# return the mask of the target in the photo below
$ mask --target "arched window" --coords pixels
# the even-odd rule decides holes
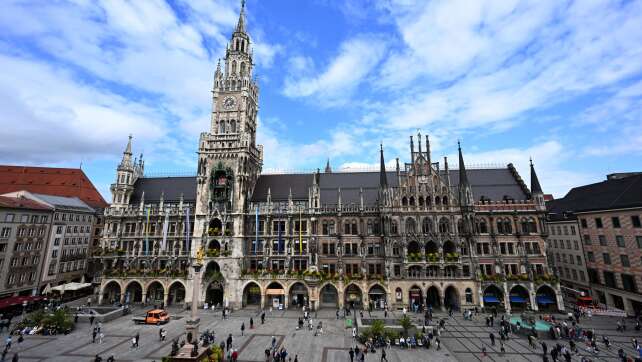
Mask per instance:
[[[232,66],[231,70],[232,74],[236,75],[236,68],[237,64],[236,61],[233,60],[232,62]],[[234,89],[234,85],[233,83],[233,87]]]
[[[468,287],[465,291],[465,297],[466,303],[472,304],[473,302],[473,297],[472,290],[469,288]]]
[[[478,219],[477,226],[479,234],[480,233],[484,234],[488,233],[488,228],[485,219]]]
[[[436,196],[435,199],[435,203],[436,205],[440,205],[441,204],[441,200],[439,196]]]
[[[532,218],[530,218],[528,222],[529,226],[529,232],[532,233],[537,233],[537,225],[534,219]]]
[[[448,197],[446,196],[444,196],[442,200],[443,205],[448,205]]]
[[[241,62],[240,70],[240,74],[241,76],[245,76],[246,70],[246,64],[245,62]]]
[[[406,219],[405,228],[406,233],[409,234],[415,234],[416,230],[415,224],[415,220],[412,218],[410,217]]]
[[[236,125],[236,121],[234,120],[230,120],[230,131],[231,133],[235,133],[237,132]]]
[[[498,219],[496,223],[497,228],[497,233],[500,234],[504,234],[504,223],[502,219]]]
[[[432,221],[429,217],[425,217],[423,220],[422,226],[422,230],[424,234],[428,234],[432,232]]]
[[[397,235],[398,233],[398,225],[396,220],[392,220],[394,221],[391,221],[391,234],[393,235]]]
[[[402,200],[402,206],[407,206],[408,202],[407,198],[405,197],[403,197]]]
[[[440,233],[448,233],[450,232],[450,228],[448,220],[446,218],[442,218],[439,222],[439,229]]]
[[[239,49],[239,40],[237,39],[235,43],[235,50],[238,51]]]
[[[425,203],[427,207],[430,207],[431,205],[431,197],[429,196],[427,196],[425,200]]]
[[[509,234],[513,233],[512,232],[512,223],[509,219],[505,219],[504,222],[504,233]]]
[[[412,195],[409,200],[410,207],[411,206],[415,206],[415,199]]]
[[[219,129],[219,133],[225,133],[225,121],[221,121],[220,124]]]
[[[420,196],[418,199],[418,205],[421,207],[425,206],[424,205],[424,198]]]

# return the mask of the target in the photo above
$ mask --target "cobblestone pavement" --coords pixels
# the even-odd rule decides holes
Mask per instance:
[[[285,347],[293,360],[296,353],[300,362],[337,361],[349,361],[348,349],[353,345],[350,329],[345,328],[345,320],[336,320],[335,310],[320,310],[314,324],[320,319],[323,323],[324,334],[316,337],[312,331],[296,331],[296,325],[301,312],[292,310],[268,312],[265,325],[261,325],[257,310],[247,310],[234,311],[228,320],[222,320],[220,312],[200,311],[200,331],[207,329],[215,331],[217,344],[231,333],[234,347],[238,349],[241,362],[264,361],[264,351],[271,343],[272,336],[276,336],[279,346]],[[188,316],[188,311],[170,310],[172,321],[164,326],[135,325],[131,320],[131,314],[103,324],[103,329],[105,336],[103,343],[92,343],[91,326],[87,323],[80,323],[71,335],[63,336],[25,336],[25,340],[20,346],[15,340],[7,359],[17,352],[21,361],[59,361],[63,362],[84,361],[92,361],[96,354],[100,355],[104,360],[112,354],[117,361],[159,361],[170,352],[173,338],[184,337],[185,323]],[[420,349],[402,349],[394,347],[388,351],[388,360],[409,362],[422,361],[454,361],[445,347],[440,351]],[[140,332],[140,347],[136,349],[131,348],[131,338]],[[167,340],[160,343],[158,333],[160,328],[164,328],[168,331]],[[368,355],[365,361],[380,361],[380,351]],[[254,317],[255,329],[249,329],[249,318]],[[241,336],[240,326],[244,322],[246,327],[245,336]],[[133,315],[144,312],[143,308],[133,309]],[[1,336],[6,339],[6,332]]]
[[[323,321],[324,335],[315,337],[309,330],[299,331],[295,330],[300,311],[280,311],[268,312],[265,325],[261,325],[257,310],[234,311],[230,319],[222,320],[220,312],[201,311],[201,331],[208,329],[216,332],[216,344],[232,333],[234,341],[232,345],[240,351],[240,362],[264,361],[264,349],[270,345],[272,336],[276,336],[279,346],[285,347],[293,358],[296,353],[301,362],[349,361],[348,350],[353,344],[350,329],[345,328],[345,321],[335,319],[335,310],[320,310],[314,319]],[[159,326],[134,325],[129,315],[103,324],[105,338],[102,344],[91,342],[91,326],[87,323],[80,323],[72,334],[65,336],[27,336],[20,346],[15,341],[7,360],[17,351],[21,361],[92,361],[97,353],[105,359],[112,354],[119,361],[159,361],[170,352],[172,340],[178,337],[182,339],[188,312],[179,310],[170,310],[173,320],[163,327],[168,331],[167,341],[161,343],[158,336]],[[428,361],[542,361],[542,348],[531,349],[524,337],[513,337],[506,344],[506,354],[499,353],[499,337],[494,347],[490,345],[489,334],[492,330],[498,337],[497,328],[485,327],[483,315],[474,321],[464,321],[459,314],[450,319],[446,314],[435,313],[435,318],[447,318],[446,328],[441,337],[443,347],[441,351],[422,349],[404,349],[394,347],[388,351],[388,360],[409,362]],[[612,318],[594,317],[582,321],[583,328],[593,328],[600,341],[602,335],[608,335],[613,345],[609,351],[599,343],[600,351],[597,355],[591,355],[584,343],[577,343],[581,354],[572,356],[575,362],[585,355],[596,361],[617,361],[617,351],[621,346],[629,356],[634,356],[635,352],[630,341],[633,336],[642,341],[642,333],[633,330],[633,323],[629,321],[627,331],[622,333],[615,330],[615,323]],[[131,337],[140,332],[140,348],[131,349]],[[380,361],[380,354],[378,350],[376,354],[368,354],[366,361]],[[568,345],[566,341],[546,341],[550,349],[557,342]],[[249,318],[254,317],[255,329],[249,329]],[[246,327],[245,335],[241,336],[240,325],[244,322]],[[416,322],[420,324],[420,316],[411,314]],[[481,348],[486,346],[487,356],[482,356]],[[133,313],[142,313],[145,308],[136,308]],[[372,317],[383,317],[378,311]]]

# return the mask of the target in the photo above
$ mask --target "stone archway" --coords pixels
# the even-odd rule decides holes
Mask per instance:
[[[369,305],[370,309],[385,309],[387,302],[387,295],[386,291],[382,286],[378,284],[373,284],[370,288],[368,292],[369,301]]]
[[[224,300],[224,280],[211,280],[207,285],[205,292],[205,302],[212,306],[219,307],[223,306]]]
[[[439,308],[441,305],[441,299],[440,295],[439,290],[436,286],[432,285],[434,286],[429,287],[427,291],[426,298],[426,304],[430,309],[430,307],[435,308]]]
[[[244,287],[243,292],[242,305],[243,307],[252,306],[260,306],[261,302],[261,289],[258,283],[251,281]]]
[[[504,296],[503,291],[497,285],[491,284],[484,289],[483,296],[483,300],[485,305],[496,306],[500,306],[503,304]]]
[[[280,283],[276,282],[271,282],[267,287],[265,293],[267,300],[266,302],[268,306],[271,306],[276,309],[280,309],[285,307],[285,288]]]
[[[419,307],[423,305],[423,292],[419,286],[415,285],[413,285],[409,290],[408,294],[409,296],[409,300],[408,298],[409,304],[411,309],[414,310],[418,309]]]
[[[450,285],[445,289],[444,294],[444,306],[447,308],[451,308],[454,310],[459,310],[460,304],[460,299],[459,294],[457,288],[452,285]]]
[[[537,290],[536,297],[536,301],[538,305],[538,309],[541,311],[552,311],[557,310],[557,300],[555,291],[550,286],[546,285],[541,285]]]
[[[148,303],[161,305],[163,303],[165,290],[163,285],[158,281],[152,281],[148,286],[146,290],[146,302]]]
[[[308,289],[304,283],[300,282],[296,282],[290,287],[289,294],[289,307],[294,308],[300,308],[309,304],[309,296]]]
[[[509,299],[512,311],[517,311],[526,310],[530,302],[530,296],[528,290],[524,286],[520,285],[516,285],[511,288],[509,295]]]
[[[337,308],[339,304],[338,291],[336,287],[329,283],[322,287],[319,293],[320,299],[320,307],[331,308]]]
[[[352,309],[359,308],[363,308],[363,294],[360,287],[353,283],[347,286],[344,293],[344,299],[345,299],[344,303]]]
[[[168,305],[180,304],[185,302],[186,289],[183,283],[179,281],[174,281],[176,282],[172,283],[169,289],[168,300]]]
[[[120,302],[121,293],[122,293],[120,284],[116,281],[112,280],[105,285],[103,289],[103,303],[115,304]]]
[[[136,303],[141,303],[143,300],[143,289],[141,284],[137,281],[131,281],[127,286],[125,290],[125,304]]]

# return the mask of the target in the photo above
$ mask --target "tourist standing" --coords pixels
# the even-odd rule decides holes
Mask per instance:
[[[252,317],[250,317],[250,329],[253,329],[254,327],[254,322]]]
[[[241,329],[241,336],[244,336],[244,332],[245,328],[244,322],[242,322]]]

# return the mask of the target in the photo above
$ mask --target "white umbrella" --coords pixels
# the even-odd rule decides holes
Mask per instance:
[[[42,293],[46,295],[51,293],[52,289],[51,290],[51,285],[49,282],[44,289]]]

